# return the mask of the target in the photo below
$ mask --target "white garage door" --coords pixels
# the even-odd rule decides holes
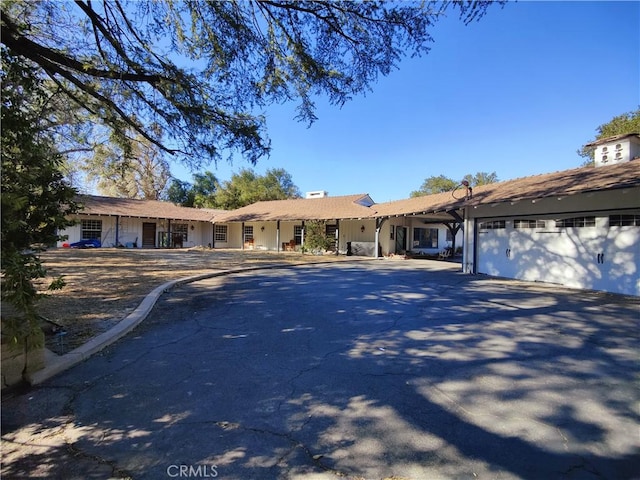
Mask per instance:
[[[582,216],[557,219],[531,218],[514,218],[495,220],[483,220],[478,223],[477,273],[533,281],[550,282],[572,287],[600,290],[640,296],[640,214],[615,213],[607,216]]]

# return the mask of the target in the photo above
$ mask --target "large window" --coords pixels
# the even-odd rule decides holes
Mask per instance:
[[[561,228],[570,228],[575,227],[579,228],[584,227],[595,227],[595,216],[586,216],[582,217],[576,217],[563,219],[555,221],[556,227]]]
[[[92,239],[96,239],[100,240],[102,236],[102,220],[82,220],[81,227],[81,239],[84,240]]]
[[[177,237],[182,237],[182,242],[186,243],[188,239],[188,224],[176,224],[171,224],[171,232],[175,243]]]
[[[227,242],[227,225],[215,225],[214,235],[214,240],[217,242]]]
[[[438,229],[432,228],[413,228],[413,248],[429,248],[438,249]]]

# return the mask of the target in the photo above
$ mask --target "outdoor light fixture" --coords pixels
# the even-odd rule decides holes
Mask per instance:
[[[190,228],[192,231],[195,229],[194,225],[191,225]]]
[[[360,232],[364,232],[365,231],[365,227],[366,226],[362,225],[360,230],[362,231]]]
[[[262,233],[263,231],[264,233],[265,228],[263,225],[261,228]]]

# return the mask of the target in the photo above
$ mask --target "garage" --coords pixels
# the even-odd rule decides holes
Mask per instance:
[[[631,295],[640,295],[640,211],[623,210],[585,214],[496,218],[476,218],[477,233],[476,272],[482,274],[526,280],[560,284],[569,287],[591,289]]]

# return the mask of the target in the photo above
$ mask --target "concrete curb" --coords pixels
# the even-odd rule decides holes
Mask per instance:
[[[28,377],[29,384],[37,385],[62,372],[86,360],[95,354],[123,337],[145,320],[162,294],[170,290],[175,286],[215,277],[250,271],[321,264],[335,262],[320,261],[295,264],[284,264],[264,265],[211,272],[169,281],[157,287],[146,296],[136,309],[112,328],[93,338],[79,347],[61,356],[47,356],[45,360],[46,366],[42,369],[32,373]]]

